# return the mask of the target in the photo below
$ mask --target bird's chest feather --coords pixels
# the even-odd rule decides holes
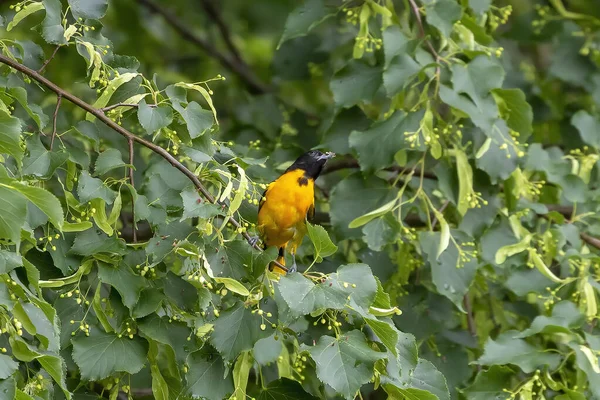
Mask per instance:
[[[314,203],[314,180],[305,178],[302,170],[292,171],[283,175],[270,185],[265,195],[265,201],[259,213],[259,223],[268,219],[275,223],[278,227],[283,229],[291,227],[303,222],[309,209]]]

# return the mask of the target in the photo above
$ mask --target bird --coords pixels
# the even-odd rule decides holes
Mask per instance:
[[[336,155],[332,152],[322,152],[318,150],[309,150],[299,157],[288,167],[282,175],[268,185],[261,198],[258,209],[257,227],[259,235],[262,240],[264,249],[273,246],[278,247],[278,256],[276,261],[285,266],[285,252],[288,247],[293,259],[293,263],[286,273],[292,273],[297,270],[295,255],[297,249],[300,245],[304,236],[307,232],[306,221],[310,221],[314,216],[314,182],[318,177],[327,161]],[[285,275],[286,271],[271,262],[270,270],[281,275]],[[258,237],[253,238],[257,241]]]

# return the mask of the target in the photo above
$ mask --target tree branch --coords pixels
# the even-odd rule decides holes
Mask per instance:
[[[226,207],[225,203],[217,200],[207,189],[195,174],[186,167],[163,148],[151,142],[132,133],[115,122],[106,116],[103,111],[94,107],[78,97],[64,90],[37,72],[20,63],[0,54],[0,62],[9,66],[33,79],[80,108],[90,113],[112,129],[127,139],[138,143],[164,158],[174,167],[184,174],[194,185],[204,198],[211,203],[220,205]],[[242,236],[257,250],[262,251],[262,248],[257,243],[253,243],[252,237],[246,232],[242,232]],[[241,227],[240,223],[234,217],[230,217],[229,221],[236,229]],[[274,261],[278,266],[286,271],[286,267]]]
[[[238,50],[235,46],[231,38],[229,30],[224,21],[219,11],[212,0],[200,0],[202,6],[205,11],[212,20],[216,23],[218,28],[225,43],[234,59],[241,63],[245,63],[244,62]]]
[[[415,15],[420,32],[421,35],[432,54],[435,57],[436,63],[439,62],[440,58],[439,55],[427,37],[423,24],[422,18],[421,17],[419,8],[415,1],[416,0],[408,0],[410,4],[412,10]],[[440,76],[440,69],[439,64],[436,68],[436,75]]]
[[[53,129],[51,137],[50,148],[50,150],[52,150],[54,141],[57,133],[57,120],[58,114],[62,99],[62,94],[58,93],[57,93],[57,100],[55,110],[53,114]]]
[[[50,57],[45,61],[38,71],[39,74],[43,73],[43,72],[47,66],[53,59],[56,55],[58,51],[62,45],[58,45],[54,50]]]
[[[210,56],[216,59],[226,68],[240,77],[252,93],[259,94],[270,92],[271,88],[262,83],[255,75],[246,63],[241,60],[231,58],[222,53],[209,41],[199,36],[181,22],[176,15],[160,6],[152,0],[138,0],[138,2],[154,13],[161,15],[169,25],[181,35],[186,40],[198,46],[206,53]]]

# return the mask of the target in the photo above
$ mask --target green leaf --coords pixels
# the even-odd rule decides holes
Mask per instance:
[[[392,384],[383,385],[384,389],[388,395],[388,400],[439,400],[438,397],[424,390],[417,389],[413,388],[400,388]]]
[[[20,232],[25,222],[27,210],[26,201],[18,192],[8,188],[0,186],[0,237],[12,240],[14,244],[20,242]]]
[[[478,373],[472,385],[461,391],[466,396],[467,400],[487,400],[492,399],[505,400],[509,399],[510,394],[505,392],[507,384],[513,375],[513,372],[510,368],[502,366],[492,366],[487,371],[483,370]]]
[[[251,294],[246,287],[242,284],[234,279],[230,278],[220,277],[215,277],[214,280],[218,283],[224,284],[227,289],[235,293],[239,294],[243,296],[248,296]]]
[[[19,368],[19,364],[13,360],[9,355],[0,354],[0,379],[3,380],[8,378]],[[1,387],[1,382],[0,385]]]
[[[238,210],[241,205],[245,195],[248,188],[248,179],[246,175],[245,170],[239,166],[236,167],[240,176],[238,186],[234,196],[230,203],[228,210],[228,214],[232,215]]]
[[[182,216],[182,220],[198,217],[202,219],[209,219],[217,215],[222,214],[222,212],[219,206],[210,203],[201,197],[195,187],[190,186],[180,193],[183,201],[183,205],[184,211]]]
[[[6,400],[12,399],[16,399],[16,393],[17,391],[15,379],[13,377],[3,380],[0,381],[0,391],[3,395]]]
[[[373,331],[378,338],[394,356],[398,357],[398,352],[396,347],[398,340],[399,336],[399,332],[395,326],[392,321],[383,321],[373,318],[366,318],[365,321]]]
[[[354,131],[350,134],[349,142],[351,147],[358,155],[361,170],[365,172],[371,172],[392,165],[394,161],[394,156],[399,149],[411,147],[406,143],[405,132],[416,132],[419,128],[423,116],[423,112],[416,112],[407,114],[401,111],[397,111],[391,117],[384,121],[376,123],[367,130],[362,132]]]
[[[441,242],[441,232],[423,232],[420,236],[420,241],[422,250],[431,266],[433,282],[439,293],[445,296],[449,299],[463,312],[463,297],[467,292],[475,276],[477,269],[477,261],[474,256],[468,257],[468,261],[461,260],[461,256],[455,242],[451,242],[447,249],[438,258],[439,246]],[[458,244],[468,242],[469,238],[463,233],[459,231],[452,231],[452,235]],[[469,249],[461,248],[461,253]]]
[[[517,243],[504,246],[498,249],[495,255],[495,260],[496,264],[503,264],[507,258],[525,251],[529,249],[529,245],[532,237],[531,235],[526,235],[521,241]]]
[[[77,192],[80,202],[85,203],[96,198],[101,198],[108,204],[112,204],[117,195],[115,191],[111,190],[101,179],[91,177],[87,171],[82,171],[79,177]]]
[[[389,213],[368,223],[368,224],[364,226],[362,230],[364,235],[363,237],[369,248],[376,251],[380,251],[388,244],[395,242],[400,232],[401,227],[397,219],[390,213]]]
[[[295,316],[306,315],[316,310],[329,308],[334,309],[344,309],[349,297],[359,306],[367,310],[375,298],[377,290],[377,284],[369,267],[364,264],[349,264],[340,267],[336,273],[330,275],[325,281],[315,284],[301,274],[291,274],[280,278],[279,287],[282,296],[292,312]]]
[[[130,165],[125,163],[122,158],[121,152],[114,148],[109,148],[100,154],[96,160],[94,171],[96,175],[103,175],[108,172],[114,169],[124,167],[129,167]]]
[[[158,346],[155,341],[150,341],[150,348],[148,354],[148,361],[149,361],[152,379],[152,392],[155,400],[169,400],[169,388],[167,383],[160,370],[159,365],[157,361],[158,352]]]
[[[32,175],[48,179],[53,175],[58,168],[66,162],[69,156],[67,152],[63,151],[48,152],[41,142],[39,136],[32,136],[27,142],[27,148],[29,153],[23,160],[23,173],[26,175]]]
[[[531,134],[532,130],[533,113],[531,105],[527,103],[525,95],[521,89],[492,89],[491,92],[495,99],[499,109],[500,113],[507,122],[508,126],[513,130],[523,135],[527,135]]]
[[[98,276],[101,281],[114,287],[120,294],[124,305],[130,309],[134,307],[139,299],[140,293],[146,285],[146,280],[138,275],[134,274],[128,266],[122,264],[117,267],[107,265],[100,262],[98,264]]]
[[[184,362],[190,351],[196,350],[196,346],[185,346],[181,345],[186,341],[186,338],[191,336],[192,332],[189,328],[180,322],[173,321],[169,317],[165,316],[159,317],[156,313],[138,321],[138,325],[139,331],[146,337],[155,341],[169,346],[173,351],[178,362]]]
[[[315,284],[309,279],[298,273],[284,276],[280,278],[279,285],[280,293],[287,304],[292,314],[296,316],[307,315],[316,310],[329,308],[336,309],[343,309],[347,300],[347,295],[337,287],[330,286],[328,281],[319,284]]]
[[[598,397],[600,394],[600,381],[598,377],[600,373],[600,368],[598,364],[598,359],[597,354],[593,353],[589,347],[572,342],[569,345],[576,355],[576,361],[577,367],[583,371],[587,376],[590,390],[594,397]]]
[[[6,274],[23,264],[22,258],[19,254],[10,252],[5,250],[0,250],[0,274]]]
[[[140,371],[145,364],[148,345],[146,341],[137,336],[131,339],[125,336],[120,338],[115,334],[110,334],[102,332],[93,332],[88,336],[81,336],[72,340],[73,348],[73,359],[79,368],[82,378],[87,380],[96,381],[107,377],[117,372],[123,372],[134,374]]]
[[[236,398],[240,398],[245,399],[249,375],[254,363],[253,357],[249,351],[242,353],[237,359],[235,363],[233,371],[234,389],[234,394]]]
[[[231,374],[225,368],[223,359],[216,353],[204,350],[191,354],[187,361],[189,368],[189,372],[186,377],[189,394],[197,398],[205,398],[211,400],[221,400],[228,397],[228,395],[232,394],[234,389]]]
[[[138,119],[143,128],[145,129],[148,134],[152,134],[157,131],[171,124],[173,117],[172,109],[167,106],[148,106],[143,98],[139,103],[138,110]]]
[[[214,120],[212,112],[204,109],[196,102],[193,101],[188,104],[186,108],[181,110],[180,113],[186,123],[190,137],[194,139],[204,134],[213,126]]]
[[[20,145],[20,138],[22,126],[21,122],[18,118],[10,116],[9,114],[4,111],[0,110],[0,153],[4,153],[13,156],[19,163],[23,157],[23,150]]]
[[[282,351],[282,341],[274,339],[275,334],[268,337],[258,340],[255,344],[253,348],[253,356],[257,363],[263,366],[267,365],[267,364],[276,362],[278,358]]]
[[[424,390],[433,394],[440,400],[450,400],[450,396],[446,380],[442,373],[429,361],[420,358],[417,366],[413,372],[410,379],[409,386],[416,389]]]
[[[48,216],[48,218],[53,225],[60,230],[63,228],[64,219],[63,210],[59,200],[53,194],[46,190],[41,188],[26,185],[16,181],[14,181],[9,184],[4,184],[0,183],[2,186],[14,189],[23,195]]]
[[[583,110],[581,110],[574,114],[571,120],[571,124],[576,127],[582,140],[589,145],[596,148],[600,148],[600,138],[597,134],[600,130],[600,120],[598,117],[590,115],[589,113]]]
[[[348,107],[365,102],[370,102],[382,83],[382,70],[378,67],[371,67],[360,61],[350,61],[347,66],[336,73],[330,83],[330,89],[333,94],[334,100],[337,107]]]
[[[392,97],[404,90],[410,82],[421,70],[421,66],[409,55],[405,53],[396,55],[391,61],[383,73],[383,85],[388,96]]]
[[[277,47],[278,49],[284,42],[293,38],[307,35],[313,29],[335,13],[335,8],[328,7],[323,0],[306,0],[305,2],[297,7],[288,15],[283,32]]]
[[[93,19],[97,20],[102,18],[106,13],[108,6],[108,0],[67,0],[73,14],[76,18]]]
[[[553,369],[558,365],[561,359],[560,355],[543,351],[526,342],[522,339],[514,338],[516,332],[512,331],[506,331],[499,336],[495,341],[490,338],[487,341],[484,348],[484,354],[475,363],[482,365],[499,365],[512,364],[516,365],[526,373],[530,373],[544,366]]]
[[[425,3],[425,9],[427,22],[437,28],[442,35],[449,37],[452,31],[454,23],[461,19],[462,15],[462,7],[454,0],[427,0]]]
[[[396,344],[397,356],[393,357],[392,351],[388,351],[388,362],[386,368],[387,375],[382,375],[382,383],[389,382],[400,385],[404,383],[399,381],[401,377],[408,378],[417,366],[419,361],[417,344],[414,336],[403,332],[398,332],[398,341]]]
[[[11,94],[19,103],[23,107],[27,113],[36,123],[39,129],[41,130],[45,127],[49,120],[48,116],[44,114],[40,107],[37,104],[28,102],[28,97],[27,92],[24,88],[20,87],[16,87],[9,90]]]
[[[353,399],[357,390],[371,379],[375,362],[385,357],[385,353],[377,352],[370,347],[361,331],[354,330],[341,335],[338,339],[328,336],[322,336],[315,346],[302,345],[301,350],[308,351],[311,357],[316,362],[317,375],[320,380],[331,387],[347,399]]]
[[[379,178],[372,176],[368,179],[363,179],[360,174],[353,174],[339,182],[333,189],[331,193],[330,204],[330,213],[331,221],[336,233],[345,238],[361,238],[362,236],[360,229],[352,229],[348,227],[350,222],[362,215],[368,210],[373,210],[388,202],[393,198],[396,198],[397,192],[390,189],[386,182]]]
[[[26,4],[15,14],[12,21],[7,25],[6,30],[11,31],[14,27],[18,25],[20,21],[21,21],[28,16],[44,8],[42,2],[31,2],[33,3]]]
[[[72,253],[84,256],[89,256],[98,253],[109,253],[113,255],[125,254],[125,246],[123,241],[118,239],[115,237],[109,237],[102,233],[98,232],[94,229],[90,229],[78,234],[70,251]]]
[[[313,225],[308,222],[306,224],[308,232],[310,239],[313,244],[315,250],[315,254],[316,262],[321,262],[324,257],[332,256],[336,252],[338,248],[331,240],[326,230],[322,226],[318,225]]]
[[[105,107],[108,103],[113,95],[119,87],[126,83],[130,81],[139,75],[138,73],[128,72],[121,74],[115,78],[110,81],[100,96],[93,105],[94,108],[99,109]],[[92,122],[96,119],[94,116],[88,113],[86,116],[86,120]]]
[[[44,7],[46,12],[46,16],[42,23],[42,35],[47,43],[59,45],[60,44],[66,44],[66,41],[64,37],[64,29],[62,25],[62,6],[60,0],[43,0]]]
[[[541,273],[547,278],[556,283],[561,283],[565,281],[556,276],[546,265],[540,256],[535,249],[529,248],[529,257],[530,259],[538,270]]]
[[[66,367],[64,359],[62,357],[53,355],[43,355],[36,359],[44,369],[50,375],[63,391],[67,399],[71,399],[70,393],[67,388],[65,379],[66,371]]]
[[[134,318],[141,318],[153,313],[157,310],[165,299],[165,295],[157,289],[153,288],[147,288],[142,291],[140,295],[139,300],[132,311]]]
[[[469,0],[468,3],[472,10],[477,14],[482,14],[486,12],[490,7],[492,3],[492,0]]]
[[[279,379],[271,382],[265,387],[257,387],[249,393],[251,396],[257,400],[292,400],[296,399],[311,400],[319,399],[311,395],[305,391],[300,383],[294,380],[284,378]]]
[[[538,315],[532,322],[529,328],[514,336],[517,338],[525,338],[540,333],[563,333],[567,334],[571,333],[571,329],[578,328],[584,323],[585,319],[583,315],[579,311],[576,305],[569,301],[562,301],[557,303],[552,310],[552,316]]]
[[[261,329],[262,320],[258,313],[252,313],[252,310],[245,307],[243,303],[238,302],[232,307],[226,311],[222,312],[220,316],[214,323],[214,330],[210,340],[211,344],[217,349],[224,359],[230,361],[234,359],[243,351],[251,350],[256,342],[260,339],[270,336],[273,332],[273,328],[267,324],[265,330]]]
[[[456,149],[452,152],[456,159],[457,170],[458,176],[459,186],[458,203],[457,208],[460,214],[464,215],[470,207],[469,197],[473,192],[473,171],[466,155],[462,150]]]
[[[397,203],[398,201],[397,199],[393,199],[393,200],[376,209],[371,211],[356,218],[349,223],[348,228],[356,228],[366,224],[372,220],[381,216],[391,211]]]
[[[498,116],[498,108],[490,90],[500,88],[504,79],[504,69],[496,62],[485,56],[478,56],[465,66],[455,64],[452,69],[453,77],[452,75],[453,90],[444,85],[440,86],[440,96],[442,100],[449,105],[462,111],[470,116],[474,124],[483,130],[489,132]]]
[[[219,124],[218,123],[217,113],[215,108],[211,97],[208,91],[203,87],[199,85],[192,84],[183,82],[179,82],[174,85],[176,87],[181,87],[189,90],[193,90],[199,92],[207,103],[211,110],[212,111],[215,123]]]

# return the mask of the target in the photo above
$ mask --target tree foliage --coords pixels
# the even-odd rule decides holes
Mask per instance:
[[[600,224],[597,218],[600,138],[600,13],[593,3],[579,0],[421,0],[189,1],[28,0],[0,6],[0,398],[35,399],[140,398],[275,399],[312,398],[469,399],[600,399],[600,333],[597,327],[600,256]],[[267,270],[277,251],[252,246],[258,204],[265,187],[301,153],[312,146],[337,152],[317,182],[317,215],[298,254],[300,272],[280,277]]]

